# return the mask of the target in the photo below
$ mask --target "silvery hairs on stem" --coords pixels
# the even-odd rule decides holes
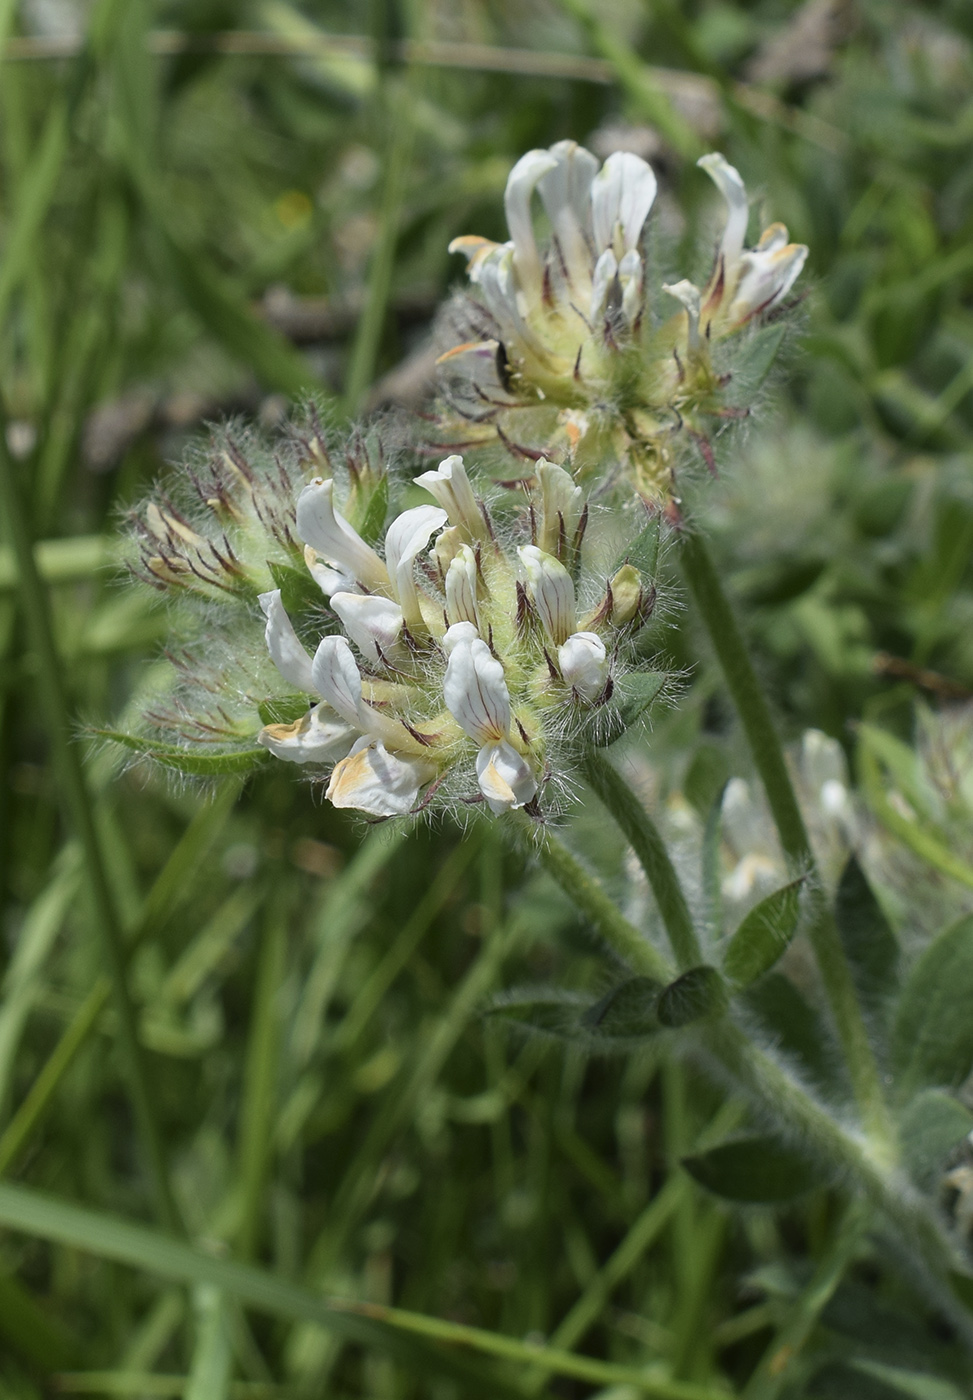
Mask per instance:
[[[477,492],[461,457],[453,455],[415,480],[427,502],[387,513],[388,477],[360,443],[343,457],[330,454],[318,430],[294,434],[275,451],[247,454],[226,434],[216,446],[208,474],[187,473],[196,501],[195,512],[164,498],[150,500],[136,515],[137,570],[150,584],[175,596],[185,618],[194,618],[198,643],[178,661],[183,679],[167,707],[154,706],[145,719],[175,749],[182,746],[190,772],[197,753],[267,752],[328,780],[326,795],[333,804],[382,818],[447,807],[484,806],[495,814],[522,807],[539,816],[564,804],[578,752],[619,727],[619,709],[612,701],[635,636],[653,609],[655,588],[631,562],[594,572],[585,560],[589,508],[583,491],[560,466],[545,460],[494,508]],[[263,656],[254,655],[254,620],[263,616]]]
[[[746,189],[737,171],[715,152],[698,161],[723,195],[728,212],[710,278],[702,288],[683,278],[662,284],[660,297],[649,298],[642,238],[657,192],[656,176],[644,160],[626,151],[613,154],[600,166],[595,156],[572,141],[561,141],[547,150],[530,150],[511,169],[504,198],[510,239],[501,245],[473,235],[454,239],[449,250],[465,254],[474,295],[460,304],[456,317],[466,338],[439,359],[446,396],[438,425],[444,442],[452,435],[468,442],[497,440],[529,455],[539,436],[546,451],[568,456],[576,475],[602,476],[611,462],[646,499],[664,505],[671,496],[677,434],[685,427],[710,462],[706,417],[740,416],[750,405],[731,405],[726,393],[746,339],[739,332],[779,313],[807,258],[807,247],[789,243],[786,227],[776,222],[766,229],[753,249],[745,247],[749,210]],[[535,234],[533,194],[537,192],[551,228],[543,247]]]

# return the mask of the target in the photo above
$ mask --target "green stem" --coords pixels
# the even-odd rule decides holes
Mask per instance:
[[[153,1183],[160,1218],[169,1229],[176,1229],[178,1219],[169,1187],[161,1134],[155,1115],[155,1103],[137,1033],[135,1012],[126,982],[122,930],[107,872],[78,746],[72,739],[70,717],[46,593],[38,575],[28,523],[6,445],[4,415],[0,411],[0,505],[6,518],[17,565],[24,619],[37,666],[39,700],[45,712],[65,815],[81,843],[95,918],[114,991],[121,1043],[128,1074],[137,1128]]]
[[[796,865],[814,871],[814,858],[770,709],[752,666],[740,628],[702,535],[691,531],[683,536],[681,555],[685,577],[708,632],[742,724],[769,803],[785,854]],[[892,1139],[891,1123],[882,1093],[878,1068],[866,1031],[852,976],[832,913],[827,906],[818,880],[809,881],[813,900],[808,931],[849,1070],[855,1096],[866,1129],[887,1145]]]
[[[660,833],[644,807],[603,751],[594,751],[584,760],[583,771],[585,778],[614,819],[635,851],[652,889],[678,965],[682,970],[697,965],[702,961],[702,954],[690,911],[677,874]]]
[[[550,874],[620,958],[639,973],[664,981],[671,980],[672,971],[665,959],[649,941],[630,923],[607,895],[598,881],[591,876],[557,836],[549,828],[537,826],[523,817],[521,829],[526,850],[537,855]]]
[[[783,1129],[805,1142],[823,1164],[854,1180],[863,1195],[888,1217],[901,1244],[910,1249],[931,1293],[962,1329],[969,1344],[970,1327],[947,1287],[946,1276],[951,1265],[950,1246],[922,1201],[894,1171],[884,1142],[872,1143],[848,1132],[771,1057],[751,1044],[742,1030],[725,1015],[703,1027],[702,1041],[707,1053],[707,1068],[728,1076],[745,1092],[759,1112],[770,1113]],[[526,818],[521,829],[526,849],[535,851],[550,874],[587,917],[607,943],[630,965],[649,976],[664,979],[671,975],[662,956],[638,933],[559,839],[546,828],[527,827]]]

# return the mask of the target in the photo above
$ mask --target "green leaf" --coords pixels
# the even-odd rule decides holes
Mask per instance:
[[[723,968],[726,977],[739,986],[746,986],[755,981],[770,969],[783,953],[796,932],[800,914],[800,892],[804,876],[770,894],[749,912],[731,937],[724,953]]]
[[[657,697],[665,684],[666,677],[663,673],[638,671],[623,676],[616,682],[612,698],[615,709],[609,736],[599,738],[599,743],[606,746],[614,742],[639,721]]]
[[[733,1201],[756,1203],[777,1203],[790,1200],[822,1184],[821,1174],[804,1152],[786,1145],[771,1135],[757,1134],[725,1142],[708,1151],[682,1159],[682,1165],[694,1179],[714,1194]]]
[[[952,1095],[939,1088],[921,1091],[905,1110],[900,1123],[900,1137],[905,1165],[914,1182],[922,1189],[930,1191],[935,1189],[951,1154],[969,1134],[973,1126],[973,1114]]]
[[[358,532],[367,543],[374,544],[381,538],[388,510],[389,496],[389,488],[388,477],[383,475],[372,492],[362,513],[361,523],[356,525]]]
[[[636,976],[620,984],[592,1006],[583,1016],[583,1025],[594,1038],[608,1040],[637,1040],[655,1035],[660,1029],[656,1008],[663,984],[649,977]]]
[[[737,348],[733,364],[732,390],[734,398],[749,401],[750,396],[758,389],[767,377],[782,346],[787,328],[782,324],[774,324],[757,330],[744,339]]]
[[[661,518],[657,513],[636,538],[616,564],[614,572],[627,563],[632,565],[651,582],[655,580],[657,573],[661,531]]]
[[[954,1087],[963,1081],[973,1066],[973,1015],[969,1012],[973,1001],[973,916],[967,916],[939,935],[924,951],[906,983],[898,1007],[893,1040],[893,1058],[902,1078],[902,1089],[907,1090],[924,1084]]]
[[[260,747],[220,753],[199,753],[179,746],[107,729],[96,729],[94,733],[131,750],[168,768],[195,776],[212,777],[250,772],[263,764],[270,756],[267,750]]]
[[[292,618],[298,618],[313,607],[320,609],[323,600],[320,589],[306,569],[298,569],[291,565],[277,563],[267,560],[267,566],[275,586],[281,593],[281,600],[285,609]]]
[[[260,703],[257,708],[262,725],[294,723],[308,712],[309,702],[307,696],[276,697]]]
[[[859,994],[866,1000],[873,1000],[888,995],[898,983],[899,943],[889,925],[856,857],[851,855],[840,880],[835,903],[835,919]]]
[[[689,970],[664,989],[659,998],[657,1012],[659,1021],[666,1027],[677,1028],[722,1011],[726,1003],[726,990],[722,979],[716,969],[709,966],[700,966]]]

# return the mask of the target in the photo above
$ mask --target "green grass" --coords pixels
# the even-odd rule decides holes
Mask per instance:
[[[0,1386],[3,1394],[409,1396],[637,1394],[683,1400],[970,1395],[969,1366],[953,1325],[833,1186],[781,1207],[737,1210],[698,1187],[678,1162],[747,1123],[745,1107],[660,1049],[603,1057],[487,1011],[510,988],[607,992],[612,968],[591,928],[546,875],[481,828],[366,829],[275,764],[210,790],[182,787],[97,747],[87,729],[118,726],[168,632],[166,612],[125,589],[112,538],[119,517],[212,420],[239,410],[271,420],[283,397],[316,391],[341,423],[428,333],[409,305],[444,298],[461,275],[445,246],[465,231],[502,237],[502,184],[522,151],[626,122],[657,127],[664,196],[653,239],[698,269],[709,260],[710,191],[691,158],[716,146],[739,166],[765,213],[812,247],[800,339],[734,443],[719,482],[687,481],[788,742],[816,727],[857,753],[881,900],[908,946],[969,906],[969,809],[916,787],[913,823],[887,789],[911,781],[871,730],[914,740],[916,686],[936,708],[973,693],[973,313],[973,26],[963,4],[862,0],[818,78],[750,80],[748,62],[795,14],[791,3],[427,5],[274,5],[96,0],[77,54],[29,58],[32,7],[0,7],[13,47],[0,66],[0,384],[13,452],[0,522],[0,850],[4,930],[0,1014]],[[676,851],[707,752],[719,751],[722,775],[754,778],[711,657],[664,559],[664,614],[652,635],[686,677],[682,701],[630,747]],[[656,915],[592,796],[565,834],[642,924]],[[224,54],[212,37],[234,28],[292,39],[322,31],[387,36],[378,65],[328,52]],[[277,288],[359,309],[308,347],[264,317],[265,293]],[[447,40],[517,51],[401,66],[398,42]],[[720,882],[690,879],[693,911],[716,921]],[[157,30],[194,34],[197,47],[160,57],[149,40]],[[554,53],[590,60],[581,77],[542,76]],[[679,96],[690,70],[708,83],[705,110]],[[150,405],[123,431],[117,403]]]

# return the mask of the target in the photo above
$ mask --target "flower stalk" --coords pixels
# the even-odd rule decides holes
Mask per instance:
[[[652,889],[679,968],[684,970],[702,962],[702,953],[690,911],[677,874],[660,833],[645,808],[603,751],[594,749],[583,763],[583,775],[622,831],[636,853]]]

